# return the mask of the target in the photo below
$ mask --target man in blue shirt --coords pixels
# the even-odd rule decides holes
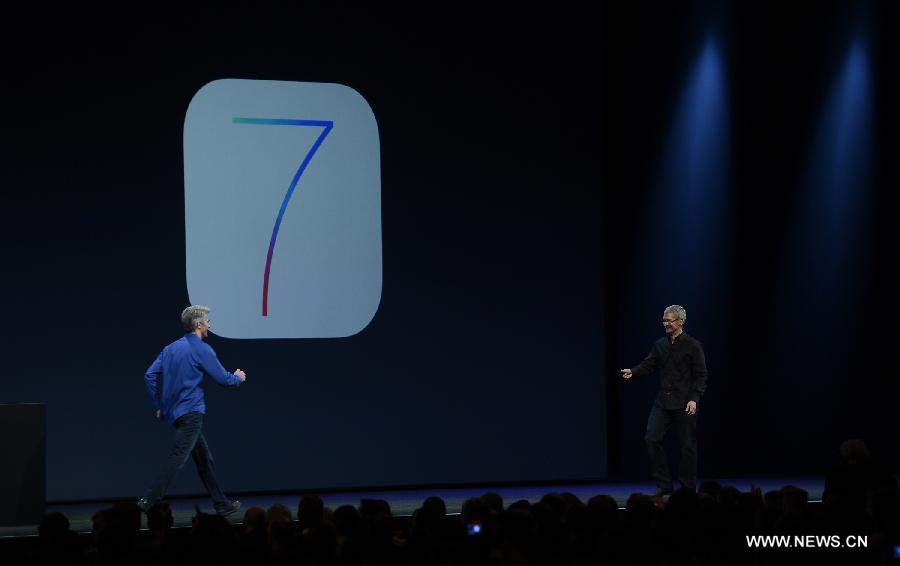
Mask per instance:
[[[201,386],[204,374],[223,386],[237,386],[245,381],[246,375],[240,368],[231,374],[219,362],[213,349],[202,341],[207,338],[210,327],[208,307],[193,305],[182,311],[182,323],[187,333],[164,348],[145,374],[145,384],[157,417],[175,428],[175,443],[162,471],[138,502],[139,507],[145,512],[162,499],[176,474],[186,463],[189,455],[193,458],[200,478],[213,500],[217,514],[227,516],[239,510],[240,502],[227,500],[216,479],[213,459],[202,432],[203,416],[205,412],[204,392]]]

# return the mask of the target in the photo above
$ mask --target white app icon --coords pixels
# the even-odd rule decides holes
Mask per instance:
[[[185,116],[184,139],[186,269],[187,288],[191,303],[210,306],[213,333],[230,338],[323,338],[352,336],[370,323],[380,303],[382,280],[379,137],[375,117],[368,103],[353,89],[340,84],[224,79],[205,84],[193,97]]]

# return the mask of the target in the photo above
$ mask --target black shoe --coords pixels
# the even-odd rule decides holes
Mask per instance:
[[[673,494],[674,492],[672,488],[658,488],[654,495],[655,498],[660,498],[667,497]]]
[[[217,509],[216,512],[219,516],[224,517],[231,515],[235,513],[240,510],[241,504],[239,500],[231,501],[229,506],[221,509]]]
[[[147,513],[153,506],[152,502],[146,498],[143,497],[138,500],[137,505],[140,508],[142,512]]]

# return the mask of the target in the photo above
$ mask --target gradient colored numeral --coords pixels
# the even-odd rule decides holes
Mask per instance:
[[[283,199],[274,224],[268,248],[263,278],[262,299],[262,316],[268,316],[268,292],[270,272],[274,249],[279,229],[288,204],[300,179],[311,160],[333,127],[334,121],[280,119],[233,117],[231,123],[238,124],[287,126],[302,126],[323,127],[322,131],[302,161],[291,182]]]

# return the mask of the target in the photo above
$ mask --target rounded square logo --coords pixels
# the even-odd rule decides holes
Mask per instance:
[[[324,338],[352,336],[371,322],[380,302],[382,283],[380,184],[380,151],[376,120],[368,103],[353,89],[340,84],[226,79],[205,84],[193,97],[186,114],[184,128],[186,279],[190,302],[211,307],[214,333],[228,338]]]

